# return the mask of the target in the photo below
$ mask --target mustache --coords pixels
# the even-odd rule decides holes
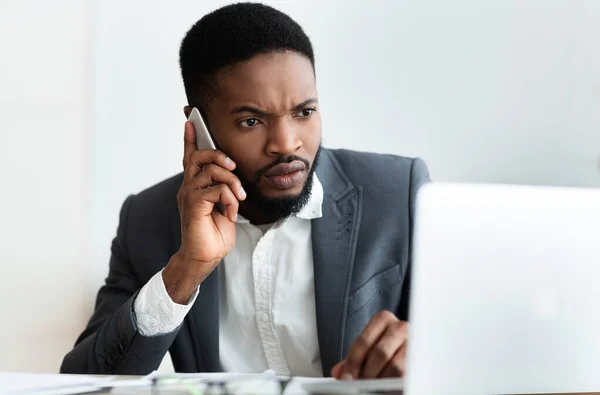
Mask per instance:
[[[305,164],[307,170],[310,170],[310,165],[309,161],[305,159],[295,155],[289,155],[287,156],[283,156],[278,158],[274,161],[268,165],[262,168],[256,172],[256,179],[257,181],[268,171],[272,168],[280,164],[285,163],[290,163],[295,161],[299,161]]]

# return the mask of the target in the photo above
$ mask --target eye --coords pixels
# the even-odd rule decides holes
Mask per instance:
[[[296,113],[295,116],[298,117],[303,118],[307,118],[311,116],[316,110],[317,109],[311,108],[305,108]]]
[[[254,118],[248,118],[250,119],[246,119],[239,122],[240,125],[245,128],[252,128],[256,126],[260,122],[258,119]]]

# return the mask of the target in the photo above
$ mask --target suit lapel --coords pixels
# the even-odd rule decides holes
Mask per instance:
[[[329,376],[332,367],[342,359],[348,299],[361,212],[362,191],[360,187],[355,188],[345,176],[329,152],[325,151],[316,173],[324,186],[323,217],[312,221],[312,237],[317,329],[323,374]]]
[[[218,289],[218,271],[219,265],[202,283],[200,287],[198,296],[190,312],[187,316],[187,324],[189,328],[195,354],[198,372],[216,372],[221,370],[219,354],[219,327],[218,322],[219,318]],[[181,247],[181,231],[179,210],[175,209],[172,220],[173,232],[174,251],[176,251]]]

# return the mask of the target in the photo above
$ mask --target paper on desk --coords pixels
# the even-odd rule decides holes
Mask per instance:
[[[284,395],[308,395],[312,393],[337,395],[346,394],[358,394],[388,392],[400,392],[403,388],[403,381],[397,378],[389,379],[385,378],[381,379],[342,381],[335,380],[331,378],[320,378],[320,379],[300,377],[294,377],[284,390]]]
[[[302,377],[293,377],[289,383],[288,383],[283,392],[283,395],[309,395],[310,393],[303,385],[310,384],[324,384],[328,383],[335,382],[335,379],[331,378],[324,378]]]
[[[81,375],[38,374],[28,373],[0,373],[0,395],[18,395],[22,394],[31,395],[67,395],[93,391],[101,389],[108,379]]]
[[[144,377],[144,379],[151,379],[179,378],[189,380],[196,380],[219,381],[225,382],[249,379],[277,377],[274,372],[268,370],[262,373],[242,373],[226,372],[204,373],[159,373],[157,370]]]

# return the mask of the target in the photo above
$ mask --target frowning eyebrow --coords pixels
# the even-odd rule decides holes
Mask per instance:
[[[236,114],[246,112],[259,116],[267,116],[271,115],[271,114],[255,107],[251,106],[239,106],[231,109],[231,114]],[[317,98],[310,98],[293,107],[291,111],[297,111],[301,110],[310,104],[314,104],[318,103]]]
[[[298,111],[303,109],[307,106],[311,104],[315,104],[319,102],[318,101],[317,98],[310,98],[297,105],[293,108],[293,111]]]

